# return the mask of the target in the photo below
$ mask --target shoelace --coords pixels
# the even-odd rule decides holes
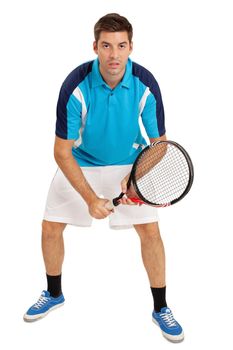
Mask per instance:
[[[37,302],[34,304],[34,307],[38,309],[44,305],[49,299],[48,297],[45,297],[41,295]]]
[[[160,315],[162,316],[161,317],[164,321],[168,327],[176,326],[177,324],[174,318],[172,313],[164,313]]]

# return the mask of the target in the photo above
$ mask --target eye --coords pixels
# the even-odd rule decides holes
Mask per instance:
[[[109,45],[107,44],[103,44],[103,48],[109,48]]]
[[[125,44],[121,44],[119,45],[120,49],[123,49],[127,46]]]

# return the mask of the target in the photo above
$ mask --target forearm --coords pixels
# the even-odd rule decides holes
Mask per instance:
[[[136,179],[138,180],[148,173],[152,168],[162,160],[165,155],[167,151],[167,144],[165,143],[161,143],[155,147],[151,147],[149,151],[148,153],[147,151],[147,157],[142,157],[138,163],[138,165],[136,175]],[[150,143],[156,143],[160,141],[166,141],[166,135],[163,135],[157,138],[150,138]]]
[[[89,184],[84,176],[82,171],[80,167],[76,161],[71,153],[69,156],[64,157],[60,157],[55,155],[55,159],[59,167],[67,178],[76,191],[80,194],[87,204],[88,206],[93,200],[97,199],[97,196],[94,191]]]

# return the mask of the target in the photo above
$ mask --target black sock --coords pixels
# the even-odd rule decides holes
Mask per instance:
[[[167,307],[166,298],[166,285],[165,287],[159,288],[155,288],[151,287],[152,294],[153,296],[154,304],[154,308],[155,312],[160,312],[162,307]]]
[[[55,276],[51,276],[47,274],[46,273],[47,279],[47,289],[50,293],[51,296],[55,298],[60,296],[62,294],[61,285],[61,275]]]

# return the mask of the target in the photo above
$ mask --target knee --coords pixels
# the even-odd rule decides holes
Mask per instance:
[[[50,239],[54,239],[59,238],[62,234],[66,225],[66,224],[54,222],[43,220],[42,223],[42,232],[43,238]]]
[[[149,242],[156,240],[161,240],[161,238],[159,228],[157,223],[148,223],[150,224],[145,224],[135,225],[135,229],[138,234],[140,238],[142,243]]]

